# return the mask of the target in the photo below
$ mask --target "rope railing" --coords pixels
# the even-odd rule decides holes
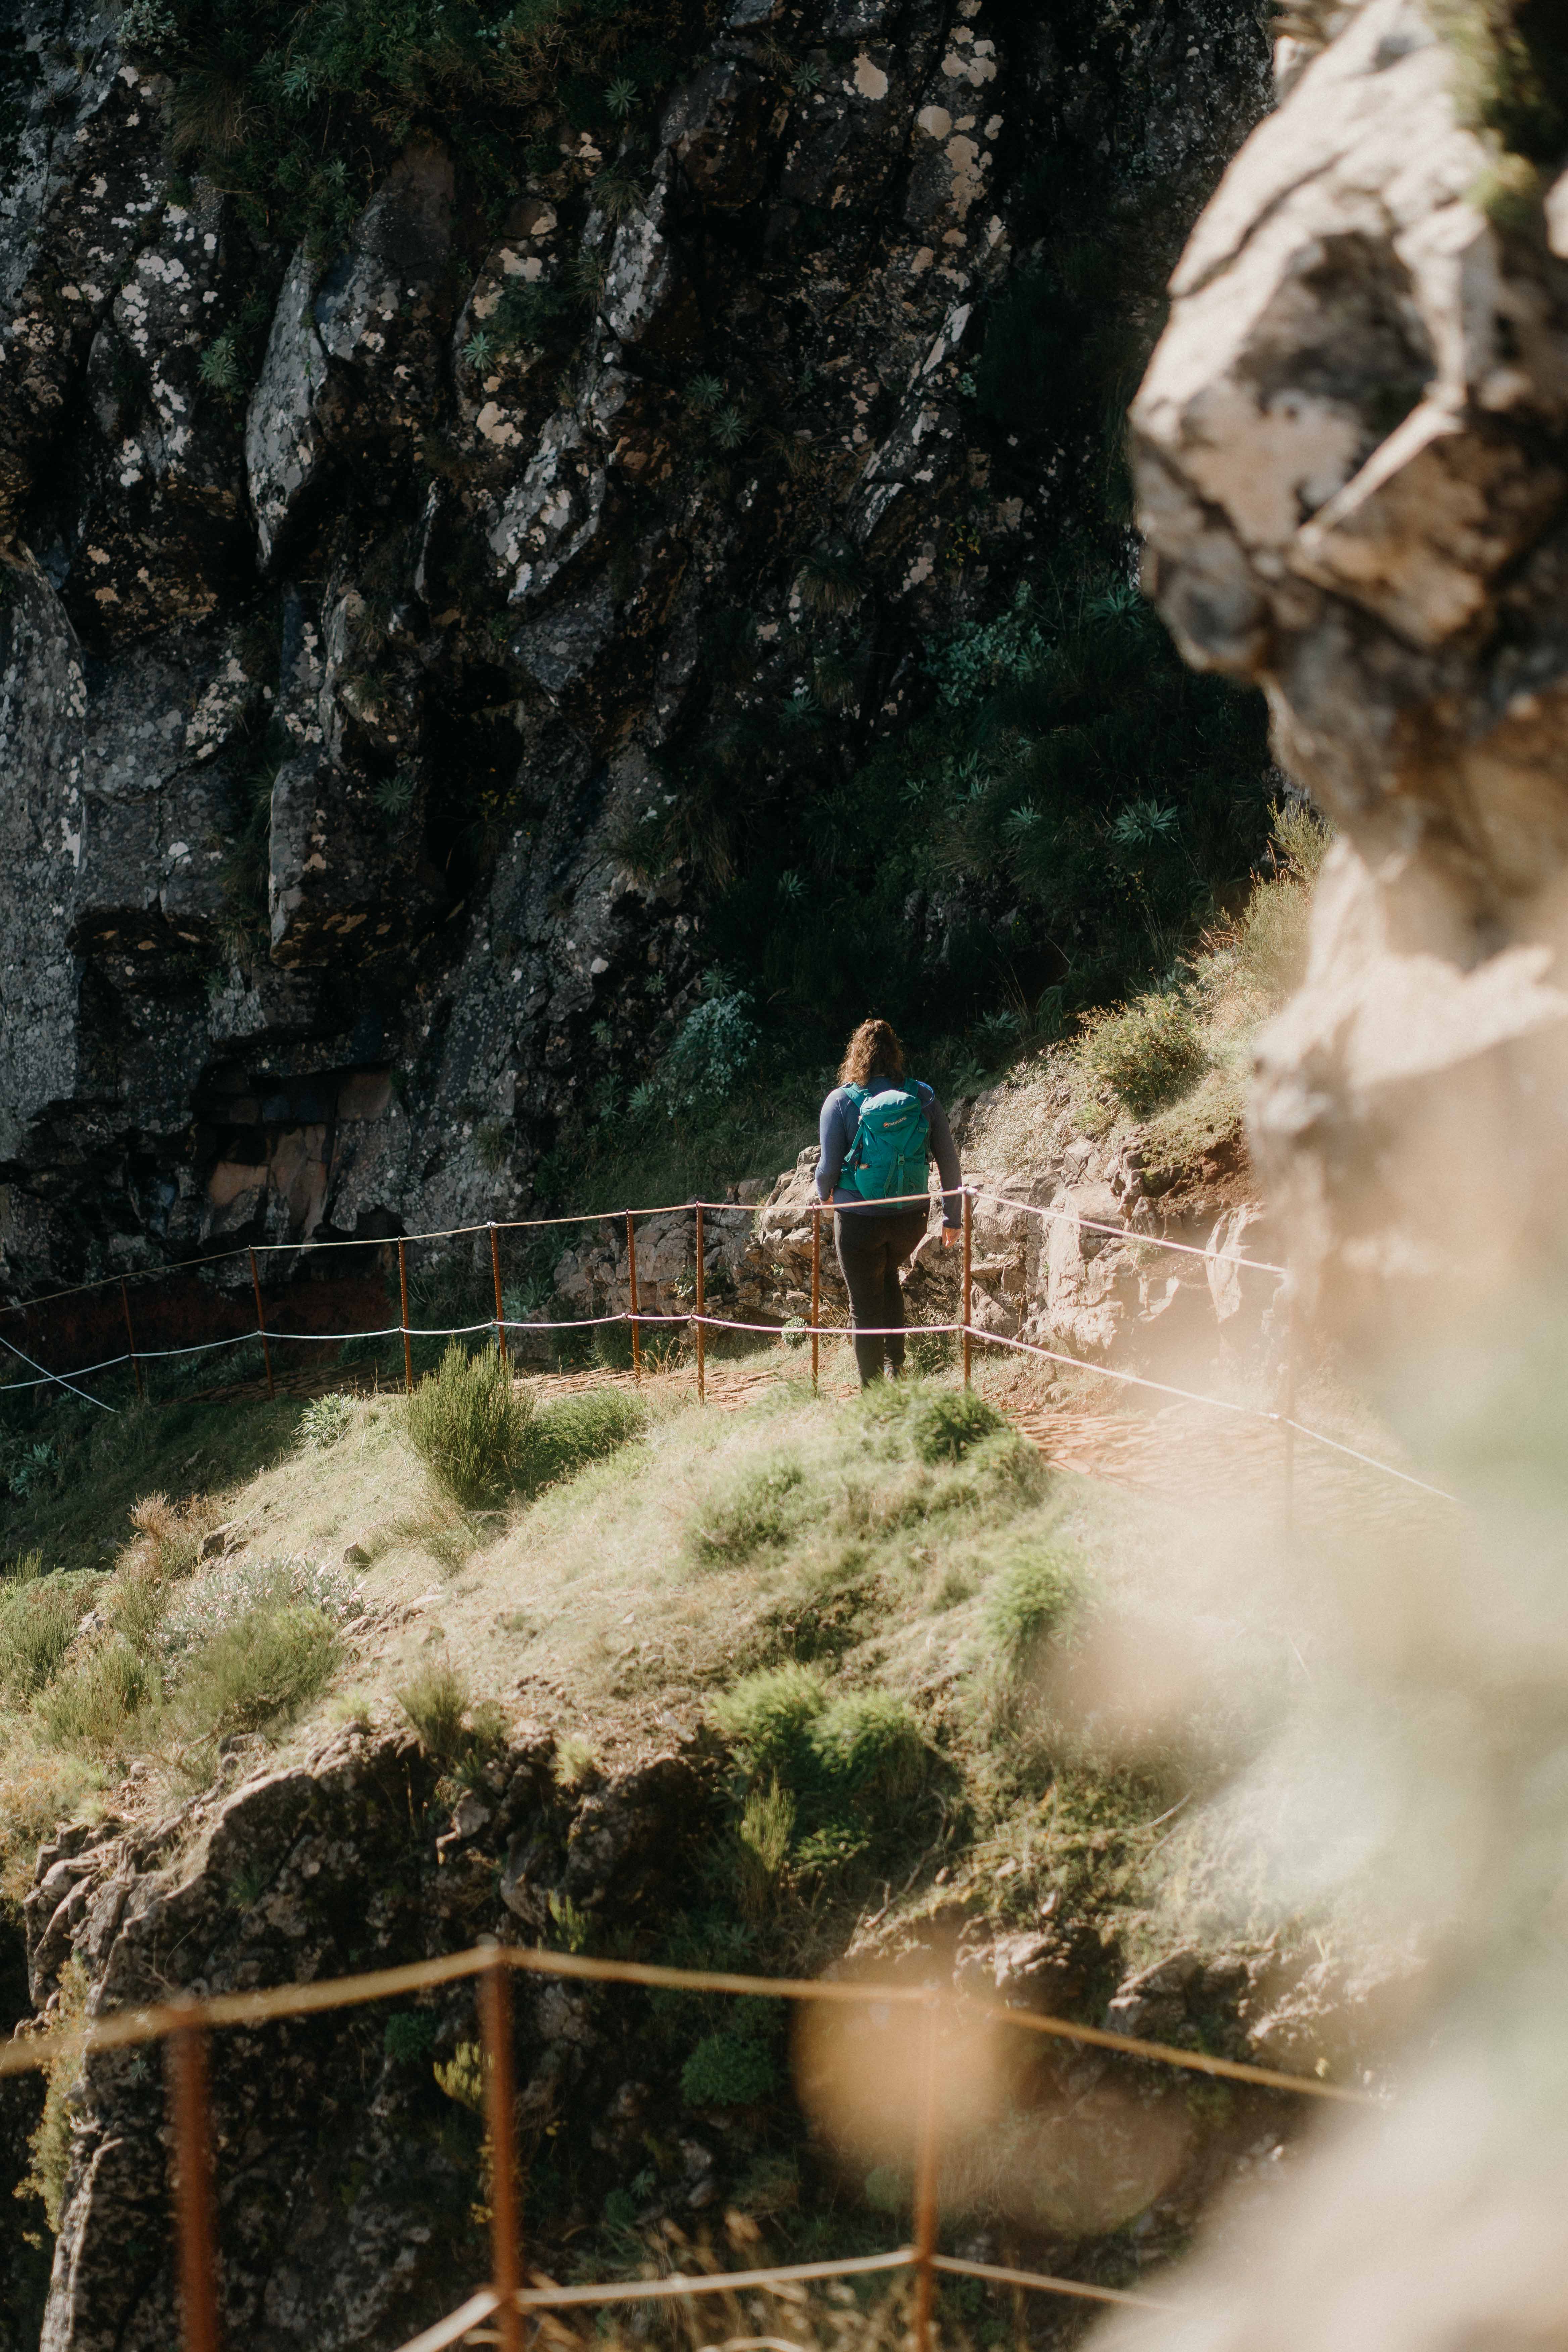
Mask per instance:
[[[914,2331],[917,2352],[931,2352],[933,2284],[941,2273],[1076,2299],[1157,2310],[1173,2307],[1142,2293],[938,2252],[940,2034],[944,2017],[968,2018],[1321,2102],[1378,2105],[1369,2091],[1077,2023],[1058,2017],[905,1982],[764,1977],[609,1959],[489,1941],[462,1952],[358,1975],[113,2012],[0,2046],[0,2078],[161,2041],[165,2044],[174,2147],[174,2193],[185,2352],[220,2352],[208,2042],[211,2032],[313,2016],[478,1978],[484,2111],[489,2147],[491,2281],[443,2319],[405,2342],[400,2352],[439,2352],[460,2340],[494,2343],[521,2352],[526,2313],[686,2298],[911,2270],[915,2278]],[[563,2286],[535,2272],[532,2286],[524,2281],[513,2069],[511,1979],[519,1972],[549,1978],[900,2011],[919,2020],[920,2069],[913,2141],[914,2242],[879,2254],[731,2271],[702,2272]]]
[[[271,1344],[324,1344],[402,1339],[405,1388],[413,1388],[413,1339],[469,1337],[492,1330],[504,1360],[510,1334],[565,1333],[621,1325],[630,1328],[634,1377],[642,1378],[642,1332],[647,1327],[685,1329],[693,1336],[699,1402],[706,1399],[706,1336],[710,1329],[810,1342],[812,1387],[820,1387],[820,1340],[903,1336],[904,1328],[825,1324],[821,1319],[821,1243],[823,1216],[833,1213],[834,1202],[715,1203],[700,1201],[651,1209],[488,1223],[376,1241],[258,1244],[249,1255],[258,1314],[257,1328],[208,1341],[155,1349],[137,1348],[126,1297],[127,1349],[62,1375],[38,1364],[0,1332],[0,1345],[28,1364],[37,1377],[6,1383],[0,1396],[56,1383],[106,1412],[117,1410],[76,1383],[130,1364],[142,1391],[142,1365],[260,1341],[269,1398],[277,1392],[270,1356]],[[1273,1427],[1283,1435],[1287,1522],[1294,1520],[1294,1437],[1345,1457],[1378,1475],[1453,1505],[1458,1499],[1445,1489],[1315,1428],[1296,1417],[1293,1323],[1287,1348],[1287,1409],[1283,1412],[1216,1396],[1079,1358],[1037,1342],[984,1328],[973,1322],[973,1209],[977,1202],[1048,1220],[1063,1220],[1145,1247],[1176,1252],[1217,1265],[1288,1279],[1287,1268],[1226,1251],[1208,1252],[967,1185],[963,1187],[962,1313],[959,1320],[915,1327],[931,1336],[961,1337],[964,1386],[972,1385],[973,1344],[997,1347],[1122,1385]],[[500,1234],[555,1225],[625,1222],[629,1306],[597,1316],[551,1319],[505,1314],[498,1244]],[[399,1324],[342,1331],[281,1331],[267,1323],[254,1256],[261,1250],[291,1251],[390,1245],[396,1248],[402,1315]],[[709,1214],[757,1215],[771,1208],[811,1220],[811,1320],[756,1322],[706,1312],[705,1217]],[[482,1234],[489,1236],[494,1292],[493,1315],[464,1326],[417,1326],[409,1322],[406,1251],[410,1244]],[[695,1295],[692,1308],[665,1313],[642,1309],[638,1294],[636,1229],[638,1219],[687,1213],[695,1217]],[[916,1205],[946,1196],[928,1192],[889,1197],[888,1206]]]

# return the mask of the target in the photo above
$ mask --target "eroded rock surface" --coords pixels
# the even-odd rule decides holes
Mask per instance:
[[[1568,254],[1561,181],[1522,218],[1498,203],[1499,147],[1461,120],[1459,59],[1420,0],[1364,0],[1236,159],[1173,279],[1173,315],[1133,410],[1149,580],[1190,659],[1260,680],[1269,695],[1279,754],[1341,828],[1320,895],[1308,984],[1265,1039],[1253,1111],[1260,1160],[1326,1315],[1373,1357],[1407,1348],[1440,1294],[1457,1285],[1479,1314],[1504,1265],[1546,1248],[1563,1171],[1538,1108],[1560,1066],[1568,1005],[1557,961],[1568,812],[1562,740],[1568,712]],[[1494,1134],[1517,1174],[1503,1181],[1519,1250],[1500,1252],[1479,1225],[1451,1149],[1418,1111],[1443,1093],[1445,1133]]]
[[[826,772],[840,779],[915,706],[921,645],[997,596],[1073,506],[1070,467],[1027,467],[972,394],[988,299],[1022,266],[1009,222],[1043,139],[1128,203],[1154,174],[1187,218],[1265,99],[1263,44],[1240,0],[1077,8],[1058,26],[1013,26],[979,0],[734,13],[682,66],[628,163],[576,136],[527,153],[499,217],[474,195],[458,150],[416,128],[333,251],[283,248],[222,187],[174,174],[169,74],[80,0],[19,0],[4,89],[20,128],[0,178],[0,755],[8,888],[0,903],[0,1247],[12,1287],[192,1255],[211,1235],[274,1240],[446,1225],[526,1205],[539,1156],[585,1118],[595,1086],[636,1087],[696,1002],[705,967],[702,858],[681,832],[689,763],[807,690],[798,577],[814,545],[853,567],[856,605],[816,650],[841,669]],[[396,1075],[379,1109],[346,1129],[266,1107],[369,1095]],[[295,1181],[304,1126],[319,1179]]]

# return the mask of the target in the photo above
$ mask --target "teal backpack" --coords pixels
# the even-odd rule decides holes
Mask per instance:
[[[930,1122],[913,1084],[884,1087],[873,1096],[855,1084],[844,1088],[860,1113],[856,1135],[844,1162],[841,1181],[871,1201],[927,1192]]]

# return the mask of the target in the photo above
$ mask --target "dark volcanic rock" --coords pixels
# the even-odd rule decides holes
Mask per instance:
[[[679,808],[690,762],[743,731],[768,738],[821,658],[842,677],[817,758],[823,787],[849,775],[883,730],[906,722],[922,642],[1005,599],[1030,550],[1073,521],[1074,460],[1021,456],[971,395],[988,301],[1034,256],[1019,204],[1043,151],[1116,211],[1158,180],[1171,248],[1266,97],[1264,45],[1242,0],[1085,1],[1032,28],[975,0],[839,0],[784,15],[742,0],[625,158],[530,147],[497,228],[465,179],[462,143],[414,131],[333,253],[279,247],[222,186],[173,176],[170,78],[79,0],[17,0],[4,96],[20,126],[0,173],[0,1278],[17,1287],[194,1253],[208,1240],[376,1233],[510,1213],[528,1201],[533,1166],[606,1071],[635,1083],[675,1034],[704,969],[702,867],[679,827],[650,871],[626,845],[638,824]],[[799,567],[815,546],[849,550],[859,583],[853,619],[804,628]],[[383,1088],[380,1110],[301,1123],[267,1109],[308,1085],[339,1106]],[[219,1096],[258,1106],[242,1146],[202,1108]]]
[[[487,1932],[520,1941],[500,1856],[526,1849],[540,1888],[576,1901],[611,1930],[636,1931],[688,1891],[693,1844],[708,1820],[701,1778],[680,1756],[656,1758],[574,1801],[554,1785],[549,1743],[518,1752],[451,1808],[437,1801],[434,1769],[410,1738],[376,1741],[349,1734],[299,1768],[272,1770],[149,1832],[74,1829],[44,1851],[26,1909],[33,1998],[47,2002],[68,1958],[86,1969],[93,2016],[163,2000],[174,1985],[205,1995],[325,1978],[461,1949]],[[224,2333],[227,2342],[328,2348],[395,2344],[462,2300],[487,2266],[470,2209],[479,2192],[479,2120],[438,2088],[431,2068],[475,2040],[472,1986],[465,1983],[398,2007],[402,2037],[380,2007],[215,2035],[211,2068]],[[166,2123],[156,2055],[128,2051],[91,2058],[74,2099],[71,2158],[43,2340],[49,2352],[150,2352],[167,2344],[174,2325]],[[637,2052],[636,2010],[608,2011],[586,1990],[519,1978],[518,2077],[525,2127],[541,2130],[564,2101],[608,2113]]]

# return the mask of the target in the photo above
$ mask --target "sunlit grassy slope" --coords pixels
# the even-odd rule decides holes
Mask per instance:
[[[118,1539],[112,1567],[86,1574],[55,1570],[51,1550],[89,1545],[81,1505],[56,1496],[25,1531],[44,1547],[0,1585],[0,1775],[8,1891],[19,1892],[37,1838],[73,1807],[166,1808],[210,1781],[237,1744],[246,1767],[302,1752],[336,1717],[391,1727],[456,1711],[490,1740],[530,1726],[552,1732],[567,1774],[700,1732],[728,1748],[735,1776],[736,1832],[763,1882],[802,1893],[847,1896],[866,1874],[992,1875],[1008,1860],[1022,1916],[1049,1882],[1136,1913],[1142,1830],[1178,1794],[1170,1757],[1117,1768],[1061,1736],[1049,1692],[1140,1551],[1142,1506],[1055,1470],[977,1392],[919,1381],[849,1402],[783,1377],[738,1412],[700,1405],[679,1381],[608,1391],[614,1412],[587,1409],[582,1391],[540,1403],[540,1424],[567,1412],[613,1429],[613,1449],[528,1497],[465,1511],[445,1495],[412,1446],[407,1409],[396,1395],[189,1408],[103,1439],[100,1540]]]

